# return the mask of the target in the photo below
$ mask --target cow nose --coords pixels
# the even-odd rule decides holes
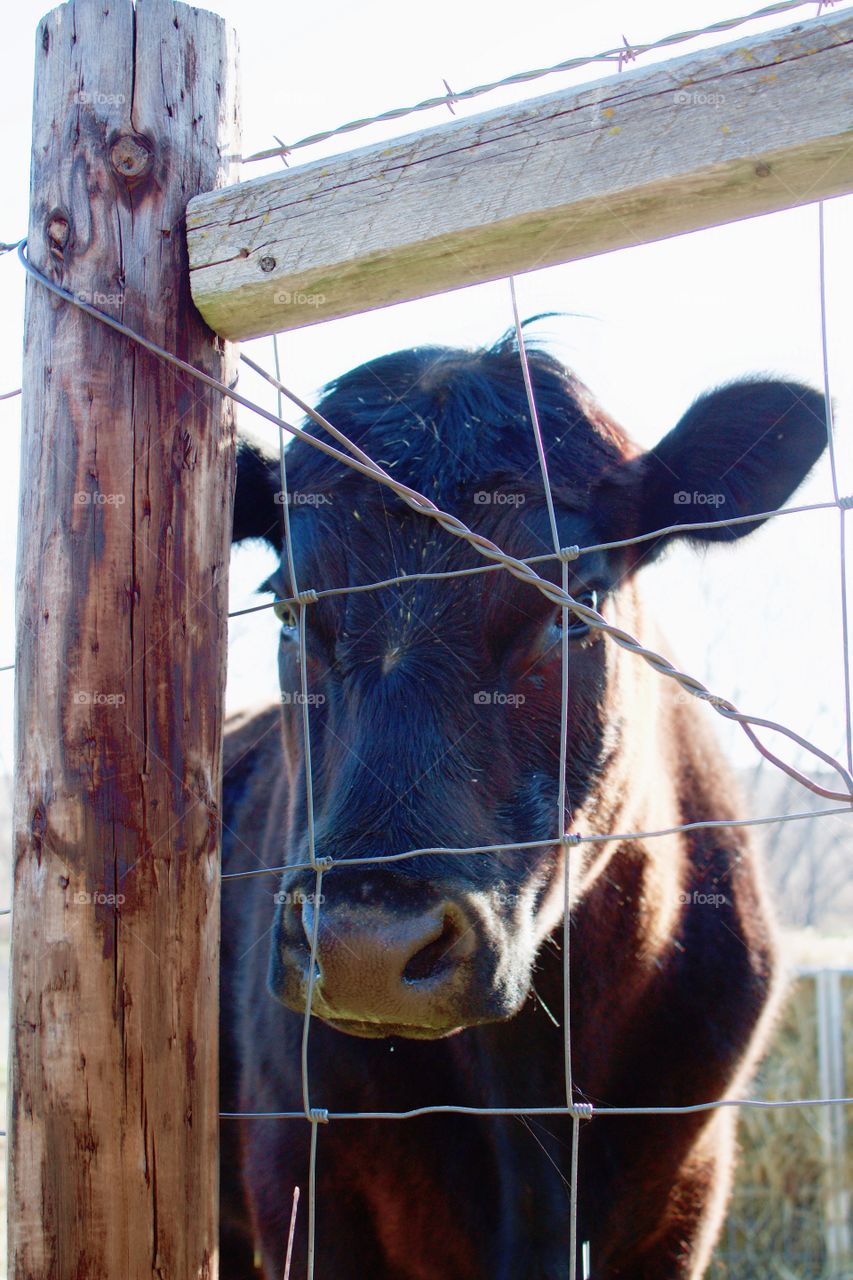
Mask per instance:
[[[310,948],[316,922],[317,936],[315,991],[317,1003],[314,1011],[331,1019],[394,1026],[430,1027],[447,1020],[447,1011],[475,945],[474,932],[458,904],[446,901],[419,912],[350,904],[322,905],[316,918],[314,904],[306,901],[301,906],[303,932]]]

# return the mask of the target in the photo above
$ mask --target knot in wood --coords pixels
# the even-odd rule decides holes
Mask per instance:
[[[70,237],[70,223],[68,215],[63,210],[55,209],[48,216],[46,223],[46,236],[51,254],[55,257],[64,258],[64,251]]]
[[[137,181],[149,171],[153,161],[153,148],[149,141],[140,135],[134,134],[121,134],[112,143],[110,149],[110,163],[115,173],[130,182]]]

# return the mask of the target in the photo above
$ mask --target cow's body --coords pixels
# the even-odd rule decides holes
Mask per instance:
[[[337,867],[325,876],[310,1054],[310,1104],[333,1112],[398,1111],[434,1104],[537,1109],[564,1105],[561,853],[553,847],[467,859],[430,855],[375,872]],[[441,611],[450,582],[422,585],[406,598],[362,594],[368,614],[319,616],[308,683],[326,699],[313,713],[317,850],[346,858],[416,848],[547,840],[556,829],[560,645],[543,648],[539,593],[509,584],[503,573],[452,581],[454,607]],[[571,943],[571,1033],[575,1097],[597,1107],[693,1104],[736,1093],[760,1049],[774,990],[774,941],[749,836],[734,827],[574,847]],[[571,1122],[561,1117],[502,1118],[435,1115],[407,1121],[335,1121],[319,1129],[317,1177],[317,1272],[320,1280],[555,1280],[568,1274]],[[574,832],[642,832],[742,813],[735,788],[708,728],[709,710],[608,640],[572,638],[568,786]],[[694,1280],[703,1274],[724,1210],[733,1152],[730,1112],[702,1112],[685,1117],[597,1118],[582,1122],[577,1240],[589,1243],[594,1280]],[[312,879],[289,875],[227,882],[223,898],[223,1109],[264,1112],[301,1110],[300,1048],[306,948],[312,908],[276,905],[311,887]],[[305,1274],[309,1125],[304,1121],[223,1121],[223,1278],[249,1280],[256,1250],[268,1280],[282,1276],[294,1185],[303,1191],[292,1276]],[[234,721],[226,744],[224,866],[226,872],[304,861],[306,850],[299,716],[292,705],[272,709]],[[628,536],[667,524],[648,477],[652,468],[569,382],[574,474],[560,474],[559,399],[539,356],[543,427],[565,545]],[[297,533],[299,587],[353,584],[425,568],[473,565],[476,556],[419,516],[385,508],[389,532],[355,546],[373,489],[361,478],[366,506],[302,446],[291,467],[298,491],[338,495],[325,519]],[[548,550],[529,474],[527,509],[475,511],[458,498],[428,452],[386,450],[366,412],[359,444],[403,479],[519,555]],[[392,370],[380,368],[382,396],[437,442],[448,396],[497,414],[479,382],[478,401],[457,371],[480,357],[452,352],[453,363],[421,359],[419,389],[436,411],[388,392]],[[714,464],[727,473],[733,514],[782,502],[820,451],[814,395],[792,459],[763,481],[753,456],[748,499],[737,469],[745,440]],[[596,566],[606,616],[654,647],[662,643],[641,610],[629,554]],[[493,491],[523,467],[513,452],[533,445],[512,422],[500,457],[475,476],[478,492]],[[696,484],[696,410],[677,429],[691,447],[673,484],[679,491]],[[264,534],[256,489],[249,507],[238,491],[237,537]],[[340,402],[344,379],[323,406],[330,420],[357,436]],[[506,362],[491,385],[524,404],[510,372]],[[282,688],[297,690],[292,653],[283,640]],[[742,386],[740,400],[771,395],[786,383]],[[747,452],[780,426],[776,404]],[[788,417],[811,393],[788,387]],[[483,687],[504,693],[485,708],[474,700]],[[676,457],[664,441],[661,466],[673,471]],[[488,438],[457,465],[481,460]],[[258,459],[243,470],[256,485]],[[479,631],[502,638],[480,647]]]

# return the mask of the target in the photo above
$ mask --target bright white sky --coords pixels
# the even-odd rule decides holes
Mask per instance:
[[[766,370],[822,384],[817,261],[817,207],[813,206],[524,276],[517,283],[522,314],[558,310],[580,317],[549,321],[539,332],[645,446],[654,444],[702,389],[747,372]],[[443,77],[456,89],[615,46],[622,38],[644,42],[750,10],[736,0],[603,0],[520,5],[502,0],[432,0],[428,7],[383,0],[282,5],[258,0],[223,0],[210,5],[238,28],[241,50],[245,154],[274,144],[273,133],[287,140],[442,92]],[[778,520],[737,547],[699,556],[681,551],[646,573],[646,589],[684,666],[745,709],[786,722],[838,753],[844,744],[837,515],[831,512]],[[280,342],[285,381],[308,399],[329,378],[371,356],[414,343],[480,344],[492,342],[511,322],[508,285],[497,283],[284,335]],[[15,240],[26,231],[34,34],[43,0],[19,0],[4,11],[0,79],[5,181],[0,192],[0,240]],[[853,492],[853,364],[849,361],[853,328],[853,197],[827,203],[830,369],[837,414],[842,492]],[[0,664],[12,660],[19,400],[0,403]],[[228,703],[238,706],[275,694],[275,623],[269,613],[233,624]],[[20,385],[23,302],[22,273],[13,256],[0,260],[0,392]],[[262,549],[234,553],[232,606],[253,603],[251,592],[269,569]],[[309,159],[448,120],[444,109],[301,153]],[[458,115],[599,77],[588,69],[481,99]],[[11,764],[12,676],[0,674],[0,772]],[[801,493],[802,502],[832,497],[825,463]],[[274,408],[268,387],[244,377],[242,389]],[[271,339],[248,345],[254,358],[272,367]],[[749,33],[784,25],[779,17],[750,25]],[[690,49],[735,38],[735,34],[696,41]],[[738,736],[733,745],[743,763],[752,758]],[[257,432],[273,446],[274,432],[258,422]],[[788,22],[813,16],[807,5]],[[247,177],[273,169],[250,165]]]

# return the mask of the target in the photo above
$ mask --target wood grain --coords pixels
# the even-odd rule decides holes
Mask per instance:
[[[188,233],[193,297],[215,331],[234,340],[255,337],[837,195],[853,190],[853,22],[849,11],[807,20],[796,27],[692,54],[404,137],[253,180],[190,201]]]
[[[212,1280],[217,1271],[217,1163],[218,875],[221,735],[233,464],[233,417],[229,404],[28,279],[26,307],[21,504],[19,531],[15,842],[11,1052],[9,1274],[17,1280]],[[228,157],[237,150],[234,46],[221,18],[168,0],[75,0],[50,12],[38,27],[28,253],[35,265],[59,283],[219,378],[232,377],[233,352],[208,330],[193,307],[189,291],[183,215],[189,196],[232,179]]]

